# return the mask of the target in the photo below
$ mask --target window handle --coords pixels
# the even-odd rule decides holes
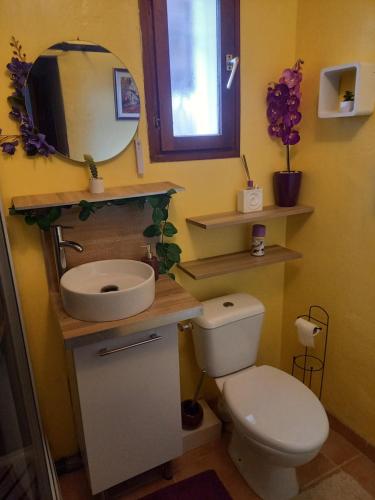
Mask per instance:
[[[231,72],[228,80],[226,88],[229,90],[231,88],[235,74],[236,74],[237,68],[239,64],[239,57],[237,57],[229,58],[227,54],[226,58],[227,70]]]

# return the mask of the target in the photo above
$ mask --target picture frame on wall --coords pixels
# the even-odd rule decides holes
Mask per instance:
[[[115,112],[117,120],[138,120],[140,116],[140,100],[138,91],[135,83],[129,71],[124,68],[114,68],[114,82],[115,104]]]

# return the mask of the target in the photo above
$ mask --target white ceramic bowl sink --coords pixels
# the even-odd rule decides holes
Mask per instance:
[[[154,300],[155,294],[155,277],[153,268],[147,264],[136,260],[117,259],[96,261],[80,265],[69,270],[61,277],[60,288],[63,305],[66,312],[74,318],[87,321],[109,321],[126,318],[137,314],[150,307]]]

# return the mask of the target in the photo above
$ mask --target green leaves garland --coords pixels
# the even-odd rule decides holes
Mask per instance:
[[[120,206],[129,204],[133,203],[137,203],[139,208],[143,210],[145,203],[145,197],[135,197],[133,198],[128,198],[108,201],[96,202],[89,202],[85,200],[81,200],[78,205],[81,209],[78,216],[81,221],[85,221],[93,214],[98,210],[105,206],[109,206],[113,205],[116,206]]]
[[[104,202],[89,202],[85,200],[81,200],[78,205],[81,209],[78,216],[81,221],[85,221],[93,214],[99,209],[103,207],[108,203]]]
[[[175,279],[175,275],[170,270],[175,264],[180,262],[181,249],[177,244],[173,243],[165,242],[165,237],[173,237],[177,232],[176,227],[168,220],[169,212],[169,206],[172,195],[177,192],[171,188],[166,194],[150,196],[147,199],[153,209],[152,216],[153,224],[149,225],[143,232],[143,235],[150,238],[155,237],[160,237],[160,241],[156,243],[156,251],[159,263],[159,274],[166,274],[173,279]]]
[[[9,214],[15,216],[23,216],[26,224],[31,225],[36,224],[41,230],[48,231],[50,228],[62,214],[62,208],[68,209],[72,208],[72,205],[53,207],[45,209],[19,210],[12,206],[9,210]],[[81,221],[85,221],[98,210],[106,206],[114,205],[119,206],[131,203],[138,203],[139,208],[143,209],[145,204],[145,197],[138,197],[136,198],[130,198],[99,202],[89,202],[85,200],[81,200],[78,205],[80,207],[80,211],[78,217]]]
[[[51,227],[61,215],[62,207],[52,207],[47,209],[33,210],[16,210],[13,206],[9,210],[9,215],[20,215],[24,217],[24,220],[27,225],[37,225],[40,229],[44,231],[48,231]]]

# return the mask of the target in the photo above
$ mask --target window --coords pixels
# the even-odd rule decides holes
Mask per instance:
[[[239,125],[240,121],[239,84],[239,71],[235,72],[239,55],[239,0],[139,0],[143,43],[143,57],[150,154],[152,161],[162,161],[219,158],[239,156]],[[229,89],[227,84],[232,72],[234,76]]]

